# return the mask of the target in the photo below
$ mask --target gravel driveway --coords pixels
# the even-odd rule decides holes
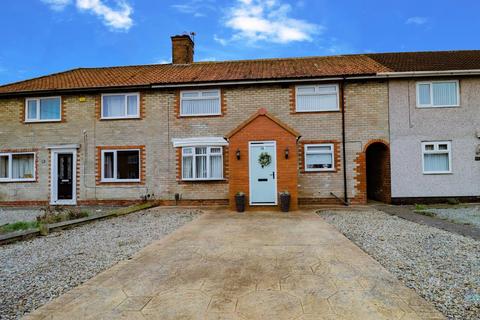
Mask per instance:
[[[474,226],[480,229],[480,206],[475,205],[473,206],[464,207],[456,208],[428,208],[427,211],[434,213],[436,217],[448,220],[457,223],[469,224]]]
[[[355,211],[323,211],[319,213],[326,221],[332,224],[395,275],[409,287],[415,289],[421,296],[430,301],[443,313],[450,319],[480,319],[480,242],[455,234],[423,225],[418,224],[371,209]]]
[[[202,212],[198,210],[171,208],[153,208],[122,217],[99,221],[69,230],[53,233],[48,236],[0,247],[0,319],[15,319],[82,283],[121,260],[126,259],[151,242],[161,238],[193,219]]]

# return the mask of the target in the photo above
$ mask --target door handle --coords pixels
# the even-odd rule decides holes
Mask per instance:
[[[275,172],[272,172],[272,178],[275,179]]]

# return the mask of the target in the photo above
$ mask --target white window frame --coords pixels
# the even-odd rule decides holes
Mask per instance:
[[[109,120],[116,119],[136,119],[140,118],[140,95],[137,91],[133,93],[116,93],[102,94],[101,97],[101,119],[105,119]],[[124,116],[115,116],[107,117],[109,116],[104,116],[104,97],[111,96],[121,96],[123,95],[124,97]],[[134,115],[128,115],[128,97],[131,96],[136,96],[137,102],[137,113]]]
[[[223,159],[223,155],[224,151],[222,146],[185,146],[181,148],[182,166],[181,174],[182,178],[182,181],[215,181],[224,180],[224,175],[223,168],[224,164]],[[207,178],[197,178],[196,165],[196,158],[195,149],[198,148],[207,148],[206,156],[207,160],[206,167],[207,165]],[[217,178],[210,178],[210,163],[212,154],[216,156],[220,155],[220,160],[222,165],[221,168],[221,177]],[[185,156],[192,156],[192,175],[195,177],[189,178],[184,178],[183,174],[184,162],[184,149],[193,149],[193,153]],[[220,148],[221,152],[219,153],[211,153],[211,148]]]
[[[6,178],[0,178],[0,182],[29,182],[36,181],[36,153],[34,152],[1,152],[0,156],[8,156],[9,165],[8,170],[8,177]],[[12,178],[13,170],[13,155],[33,155],[33,177],[31,178],[18,178],[14,179]]]
[[[441,81],[425,81],[417,82],[416,85],[416,98],[417,108],[442,108],[459,107],[460,105],[460,89],[459,80],[443,80]],[[457,99],[457,103],[452,105],[433,105],[433,84],[435,84],[436,83],[456,83]],[[420,102],[420,98],[419,89],[420,85],[427,85],[427,83],[430,87],[430,104],[421,104]]]
[[[135,149],[103,149],[101,155],[101,182],[120,182],[118,183],[127,182],[141,182],[141,169],[142,165],[141,150],[133,148]],[[138,173],[139,179],[117,179],[117,152],[121,151],[138,151],[139,160],[138,167]],[[104,166],[105,160],[105,153],[114,153],[113,162],[113,168],[114,178],[105,178]]]
[[[221,98],[221,90],[219,89],[210,89],[206,90],[182,90],[180,93],[180,116],[183,117],[187,117],[208,116],[217,116],[222,115]],[[183,113],[183,107],[182,109],[183,101],[185,100],[189,101],[204,100],[209,100],[213,98],[214,97],[203,97],[201,94],[205,92],[215,92],[219,95],[215,98],[217,98],[219,103],[219,109],[217,113],[205,113],[187,114]],[[197,97],[184,97],[182,96],[186,93],[197,93],[200,95]]]
[[[335,147],[333,143],[321,143],[317,144],[305,144],[304,147],[304,167],[305,171],[314,172],[322,172],[335,171]],[[332,156],[332,168],[308,168],[307,165],[307,155],[310,154],[331,154]],[[320,146],[324,146],[322,147],[329,146],[330,148],[330,152],[321,151],[309,152],[308,149],[310,147],[317,147]]]
[[[38,97],[26,98],[25,101],[25,121],[26,123],[47,122],[60,122],[62,119],[62,97],[60,96],[49,96],[47,97]],[[53,119],[40,119],[40,100],[42,100],[43,99],[58,99],[60,100],[59,111],[59,118]],[[28,118],[28,102],[30,101],[36,101],[36,117],[37,118],[33,119]]]
[[[297,85],[295,88],[295,108],[296,112],[301,113],[322,112],[340,111],[339,98],[339,85],[337,84],[323,84],[321,85]],[[320,95],[330,95],[333,93],[325,94],[317,93],[318,88],[329,87],[335,87],[336,93],[336,108],[331,109],[315,110],[298,110],[298,97],[299,95],[298,90],[302,88],[306,88],[308,87],[314,87],[315,93],[307,94],[300,94],[303,95],[311,95],[315,96]]]
[[[425,141],[427,142],[422,142],[422,170],[423,174],[427,175],[430,174],[451,174],[452,172],[452,156],[451,141]],[[425,171],[425,154],[448,154],[449,167],[449,171]],[[438,146],[441,144],[446,144],[447,146],[447,150],[439,150]],[[426,150],[426,145],[434,145],[434,150]]]

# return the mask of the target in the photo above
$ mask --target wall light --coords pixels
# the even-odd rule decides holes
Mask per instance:
[[[237,148],[236,155],[237,160],[240,160],[241,156],[239,148],[238,150]]]
[[[289,150],[288,146],[285,150],[285,159],[288,159],[289,157]]]

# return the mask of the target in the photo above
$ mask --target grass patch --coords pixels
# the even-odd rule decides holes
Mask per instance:
[[[5,233],[13,232],[18,231],[32,229],[38,228],[40,224],[38,221],[18,221],[16,222],[7,224],[0,227],[0,233],[4,234]]]
[[[419,204],[415,204],[415,207],[413,211],[418,214],[425,215],[425,216],[434,217],[436,216],[434,212],[428,211],[428,207],[425,205]]]

